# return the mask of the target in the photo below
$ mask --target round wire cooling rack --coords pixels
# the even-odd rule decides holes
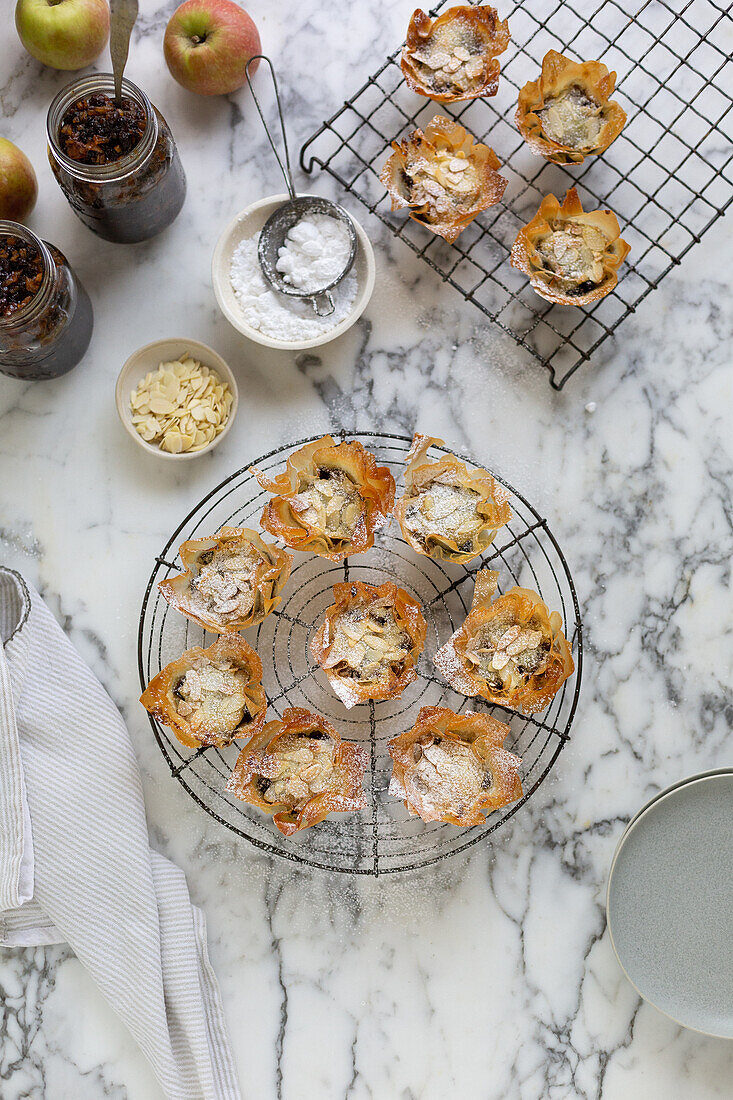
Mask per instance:
[[[260,625],[245,634],[263,661],[263,679],[272,718],[292,706],[304,706],[329,718],[344,738],[369,746],[370,764],[365,780],[368,808],[357,814],[335,816],[288,839],[276,831],[271,819],[224,789],[239,750],[237,745],[186,750],[166,727],[149,715],[155,736],[172,774],[190,795],[214,819],[268,853],[325,870],[374,876],[423,868],[470,848],[496,830],[525,804],[547,776],[569,736],[578,701],[582,670],[582,628],[576,592],[567,562],[545,519],[513,488],[497,476],[508,494],[513,516],[483,556],[466,565],[439,562],[414,553],[402,539],[396,521],[377,532],[374,548],[337,565],[314,555],[298,555],[280,603]],[[434,673],[433,654],[462,623],[470,608],[475,573],[486,565],[499,571],[499,592],[517,584],[537,590],[550,609],[560,611],[575,658],[575,670],[544,713],[530,716],[457,694]],[[444,705],[456,711],[486,709],[510,727],[505,746],[522,758],[523,799],[490,815],[484,824],[464,829],[441,823],[423,823],[387,792],[392,767],[386,742],[415,723],[421,706]],[[309,653],[308,643],[333,599],[332,585],[346,578],[376,584],[394,580],[421,602],[428,627],[426,646],[417,667],[418,677],[398,699],[359,705],[349,712],[334,695]],[[157,589],[157,582],[181,570],[174,560],[178,544],[186,540],[213,534],[224,525],[256,527],[268,495],[245,467],[224,480],[196,505],[175,530],[157,559],[144,595],[139,623],[138,658],[141,686],[188,648],[209,645],[216,638],[169,607]],[[371,432],[340,433],[363,442],[381,463],[391,467],[399,487],[411,440],[405,436]],[[310,437],[276,449],[253,464],[268,473],[282,466],[290,451],[318,437]],[[442,446],[435,451],[466,458]]]

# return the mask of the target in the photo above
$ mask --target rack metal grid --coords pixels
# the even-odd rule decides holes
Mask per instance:
[[[558,390],[590,358],[726,210],[733,198],[731,5],[711,0],[587,0],[573,5],[555,0],[517,0],[499,5],[501,17],[508,17],[512,43],[501,59],[502,73],[496,97],[453,104],[433,104],[406,88],[399,65],[400,48],[303,144],[300,166],[310,174],[316,166],[326,171],[442,277],[539,361],[549,372],[551,386]],[[498,154],[509,182],[502,202],[480,214],[451,247],[401,212],[394,213],[378,177],[392,141],[427,123],[435,113],[450,114]],[[533,217],[543,196],[552,192],[560,197],[575,183],[585,208],[608,207],[616,213],[631,251],[614,292],[588,307],[550,305],[532,291],[524,274],[510,267],[508,257],[519,228]],[[513,122],[519,88],[539,74],[543,56],[552,47],[577,60],[597,57],[618,73],[616,98],[629,115],[625,129],[604,154],[570,168],[550,164],[528,151]],[[449,0],[442,0],[430,13],[436,14]]]
[[[526,803],[547,776],[569,736],[578,701],[582,669],[582,629],[577,597],[568,565],[544,518],[515,490],[498,478],[508,491],[513,517],[482,558],[465,566],[437,562],[414,553],[395,531],[396,524],[379,532],[373,549],[337,565],[313,555],[299,555],[279,606],[247,638],[261,657],[271,718],[290,706],[304,706],[330,718],[343,737],[369,746],[370,766],[365,782],[369,808],[357,814],[332,818],[291,838],[280,836],[269,818],[224,790],[237,755],[237,747],[188,750],[162,725],[151,717],[152,730],[172,773],[190,795],[213,818],[268,853],[327,870],[374,876],[424,867],[462,851],[494,832]],[[462,622],[470,607],[476,569],[489,565],[500,572],[500,591],[516,583],[535,588],[551,609],[560,611],[574,650],[576,670],[543,714],[528,716],[458,695],[433,673],[432,655]],[[441,823],[426,824],[408,814],[402,803],[387,795],[391,764],[386,741],[414,724],[421,705],[446,705],[455,710],[486,709],[511,727],[505,746],[522,757],[523,799],[491,815],[484,825],[462,830]],[[331,586],[346,576],[371,583],[396,580],[421,602],[428,626],[427,646],[419,662],[417,679],[397,700],[361,705],[347,712],[309,656],[308,642],[333,598]],[[188,647],[210,644],[214,637],[170,608],[157,590],[157,582],[180,570],[172,560],[180,541],[211,534],[225,524],[256,527],[267,495],[246,467],[231,475],[198,503],[178,526],[158,557],[144,595],[139,625],[138,656],[141,687]],[[411,439],[386,433],[356,432],[347,437],[361,440],[400,480]],[[267,472],[281,467],[291,450],[311,440],[305,439],[263,455],[254,465]]]

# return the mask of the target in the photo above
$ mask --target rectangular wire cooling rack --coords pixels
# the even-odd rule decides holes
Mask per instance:
[[[574,5],[553,0],[515,0],[509,8],[499,1],[499,16],[508,17],[512,43],[500,59],[502,72],[496,97],[455,104],[436,104],[408,90],[399,68],[400,47],[301,147],[301,167],[310,174],[317,165],[349,191],[441,276],[547,368],[552,387],[560,389],[727,209],[733,198],[733,143],[731,139],[733,96],[733,5],[710,0],[580,0]],[[378,177],[392,142],[417,126],[424,127],[435,113],[448,113],[497,153],[509,182],[503,201],[480,215],[451,246],[399,212],[391,214],[389,199]],[[562,195],[576,183],[584,208],[607,207],[616,213],[631,251],[614,292],[587,308],[548,304],[531,290],[525,275],[509,266],[509,253],[519,228],[531,219],[545,194]],[[528,151],[513,122],[518,90],[539,75],[543,56],[552,47],[578,60],[599,59],[618,74],[616,98],[629,115],[625,129],[605,153],[571,169],[550,164]],[[449,2],[444,0],[431,11],[433,15]]]

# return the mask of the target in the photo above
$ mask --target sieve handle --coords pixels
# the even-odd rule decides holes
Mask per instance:
[[[296,199],[296,194],[293,182],[283,112],[274,68],[270,59],[265,55],[255,55],[248,60],[245,69],[245,74],[254,102],[259,114],[268,139],[286,183],[291,200]],[[284,164],[278,152],[253,87],[249,69],[253,62],[260,60],[266,62],[271,73],[280,123],[285,160]]]
[[[316,314],[320,317],[330,316],[334,311],[335,307],[334,299],[332,295],[328,290],[321,293],[310,298],[311,303]]]

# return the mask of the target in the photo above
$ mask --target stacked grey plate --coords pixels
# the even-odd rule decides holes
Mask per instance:
[[[632,818],[620,840],[611,866],[607,896],[607,916],[611,941],[622,968],[641,996],[681,1025],[715,1037],[733,1038],[733,767],[693,775],[659,793]]]

